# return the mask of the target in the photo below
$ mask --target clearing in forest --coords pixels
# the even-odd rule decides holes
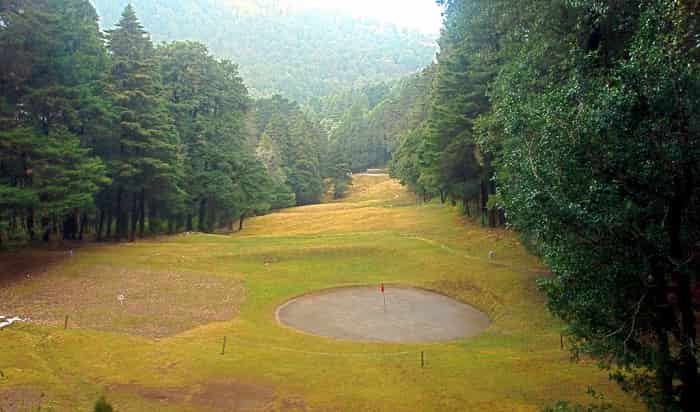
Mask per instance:
[[[535,280],[547,272],[537,259],[527,254],[512,232],[489,230],[461,220],[456,210],[439,204],[420,204],[396,182],[385,176],[356,176],[350,197],[342,201],[287,210],[251,220],[245,231],[228,236],[198,234],[161,238],[130,244],[91,245],[77,250],[72,257],[55,252],[27,252],[20,255],[1,255],[0,314],[32,319],[0,330],[0,410],[21,412],[40,405],[53,411],[87,410],[102,393],[120,411],[368,411],[536,411],[543,405],[560,399],[589,403],[588,386],[605,394],[617,410],[640,410],[590,361],[571,362],[568,352],[560,350],[560,324],[545,312],[543,297],[536,291]],[[434,291],[480,311],[489,319],[478,334],[437,343],[400,343],[339,339],[304,332],[278,323],[277,309],[298,297],[333,288],[364,286],[376,293],[381,282]]]

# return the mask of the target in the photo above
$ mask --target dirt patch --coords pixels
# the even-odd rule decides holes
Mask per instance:
[[[40,277],[46,274],[50,268],[70,256],[68,251],[60,251],[32,250],[34,251],[10,252],[0,253],[0,288],[5,288],[34,277]]]
[[[311,334],[348,340],[396,343],[413,343],[447,341],[474,336],[487,328],[490,322],[487,316],[474,308],[442,295],[415,288],[387,286],[383,294],[377,287],[356,287],[340,288],[300,297],[284,304],[277,311],[277,317],[280,323]]]
[[[258,409],[263,407],[274,400],[274,391],[265,387],[247,384],[233,383],[211,383],[206,385],[199,391],[192,396],[191,402],[208,407],[215,410],[226,411],[232,410],[237,411],[242,411]]]
[[[22,387],[7,389],[0,389],[0,411],[5,412],[21,412],[37,410],[37,408],[41,407],[44,400],[44,394],[41,392],[34,389]]]
[[[270,388],[262,386],[230,381],[218,381],[178,388],[149,388],[135,384],[114,385],[109,388],[110,392],[130,393],[138,396],[146,400],[165,403],[186,404],[218,411],[247,411],[258,410],[270,404],[275,400],[274,391]]]
[[[211,322],[228,320],[236,316],[245,297],[245,290],[241,280],[214,275],[199,275],[177,271],[125,269],[117,266],[102,265],[79,269],[77,273],[65,273],[57,269],[51,270],[46,274],[16,282],[0,290],[0,312],[28,318],[37,323],[62,326],[66,315],[69,316],[69,327],[84,327],[113,332],[126,333],[152,337],[163,337],[182,332]]]

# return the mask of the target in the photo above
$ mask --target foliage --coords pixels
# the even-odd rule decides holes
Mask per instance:
[[[261,161],[272,178],[274,203],[279,207],[319,203],[324,191],[322,175],[321,156],[325,149],[325,137],[318,123],[314,122],[308,114],[303,111],[299,105],[275,94],[272,98],[257,101],[250,120],[252,139],[256,144],[257,158]]]
[[[41,225],[44,239],[48,239],[55,222],[66,219],[64,237],[76,237],[74,217],[94,208],[96,195],[101,186],[109,183],[103,161],[93,156],[92,151],[83,143],[96,138],[90,133],[85,108],[80,102],[98,99],[94,87],[106,65],[106,56],[96,21],[97,17],[90,5],[79,0],[67,0],[43,5],[28,0],[2,4],[0,11],[4,24],[0,32],[0,49],[3,53],[0,87],[2,94],[0,101],[0,148],[0,191],[2,195],[0,217],[0,242],[5,232],[10,236],[22,234],[31,239],[35,237],[37,222]]]
[[[0,130],[0,240],[32,241],[39,232],[46,241],[60,231],[65,240],[82,239],[86,233],[97,238],[128,239],[165,232],[228,229],[238,220],[242,229],[244,218],[292,205],[318,202],[323,191],[320,158],[325,143],[320,128],[292,102],[272,99],[258,103],[258,107],[269,106],[268,114],[256,116],[236,64],[214,58],[202,43],[178,42],[155,46],[130,5],[125,8],[117,25],[103,36],[98,27],[96,10],[85,0],[64,0],[52,2],[20,0],[2,4],[0,35],[1,69]],[[275,139],[261,139],[268,148],[256,151],[259,133],[251,131],[257,126]],[[278,159],[265,159],[264,150],[275,152]]]
[[[491,180],[492,174],[491,155],[481,150],[478,129],[474,126],[492,109],[487,94],[488,86],[498,70],[498,45],[501,34],[496,19],[498,2],[457,1],[450,2],[446,9],[445,29],[439,42],[440,50],[434,76],[429,93],[430,99],[424,124],[403,140],[404,147],[399,148],[392,167],[394,175],[428,198],[438,194],[443,202],[448,198],[455,202],[462,202],[464,211],[470,214],[474,211],[486,217],[491,227],[503,223],[503,213],[496,207],[489,207],[489,197],[495,193],[495,186]],[[420,151],[411,153],[418,146]]]
[[[342,155],[343,161],[348,163],[352,171],[358,172],[373,167],[384,167],[396,152],[402,136],[420,125],[426,119],[429,103],[428,95],[435,71],[433,65],[418,73],[398,82],[388,83],[381,83],[328,96],[313,103],[314,115],[319,119],[329,137],[329,152],[335,156]]]
[[[536,246],[555,276],[540,282],[552,312],[567,322],[567,336],[575,356],[594,356],[620,385],[645,400],[652,410],[691,410],[700,403],[696,321],[700,242],[697,175],[700,163],[697,114],[700,94],[697,3],[682,1],[518,1],[443,1],[447,8],[429,115],[424,124],[403,137],[392,164],[392,173],[416,192],[428,197],[436,193],[469,203],[476,201],[492,225],[503,221],[502,207],[511,225]]]
[[[699,269],[694,258],[699,239],[697,207],[699,196],[694,179],[700,160],[695,115],[700,94],[697,64],[684,45],[690,32],[681,17],[687,10],[681,5],[650,0],[638,9],[634,1],[597,10],[587,3],[571,7],[560,16],[555,10],[547,21],[530,27],[533,38],[547,38],[536,46],[509,45],[517,57],[504,70],[494,89],[495,118],[502,127],[499,178],[501,195],[514,227],[541,238],[543,254],[557,277],[541,283],[550,298],[549,309],[567,321],[574,350],[596,356],[615,369],[614,378],[645,399],[653,410],[691,410],[698,402],[699,385],[692,289]],[[592,12],[606,31],[595,45],[575,41],[597,28],[589,20]],[[556,42],[551,40],[558,24],[568,26],[573,18],[579,30]],[[550,62],[559,59],[555,69]],[[674,387],[673,380],[683,383]]]
[[[107,402],[105,397],[101,396],[96,402],[93,408],[93,412],[113,412],[114,410],[112,406]]]

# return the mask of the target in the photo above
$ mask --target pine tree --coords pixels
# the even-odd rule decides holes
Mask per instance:
[[[95,11],[86,0],[64,0],[46,3],[25,0],[2,4],[0,11],[4,25],[0,31],[0,52],[9,59],[2,59],[0,118],[3,128],[0,134],[4,154],[0,160],[0,186],[6,195],[1,221],[0,229],[10,227],[15,234],[24,232],[31,239],[35,237],[37,221],[43,226],[44,239],[48,240],[53,229],[62,227],[64,238],[75,238],[81,235],[88,211],[93,207],[94,197],[100,185],[105,184],[103,164],[86,148],[97,137],[92,135],[88,121],[83,115],[83,102],[96,99],[94,86],[101,78],[107,61]],[[53,156],[61,156],[57,161]]]
[[[128,237],[134,241],[138,222],[140,225],[140,233],[143,237],[147,208],[160,203],[173,215],[180,203],[182,168],[179,139],[161,93],[161,81],[158,61],[150,38],[139,22],[130,4],[125,10],[117,27],[108,32],[108,47],[114,60],[109,79],[115,107],[119,117],[118,150],[111,159],[114,184],[110,198],[113,208],[112,213],[116,218],[116,235],[118,239]]]

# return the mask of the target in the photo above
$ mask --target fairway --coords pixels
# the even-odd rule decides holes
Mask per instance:
[[[546,268],[524,250],[513,233],[501,229],[489,230],[463,220],[456,209],[437,203],[421,204],[397,182],[385,176],[356,175],[350,195],[342,201],[286,210],[247,221],[244,231],[230,235],[186,234],[133,243],[93,245],[77,249],[72,257],[62,252],[28,252],[19,259],[9,255],[0,256],[6,276],[1,276],[0,314],[32,319],[0,330],[0,411],[27,411],[39,406],[55,412],[88,410],[103,393],[118,411],[537,411],[545,404],[561,399],[589,403],[588,386],[605,395],[618,411],[641,410],[591,360],[570,361],[570,354],[560,348],[560,324],[547,313],[543,296],[536,290],[536,279],[547,275]],[[387,283],[388,310],[392,311],[391,284],[433,291],[486,314],[489,323],[475,336],[433,343],[358,342],[303,332],[277,322],[277,309],[296,298],[333,288],[368,287],[381,299],[378,284]],[[17,265],[34,253],[33,265]]]

